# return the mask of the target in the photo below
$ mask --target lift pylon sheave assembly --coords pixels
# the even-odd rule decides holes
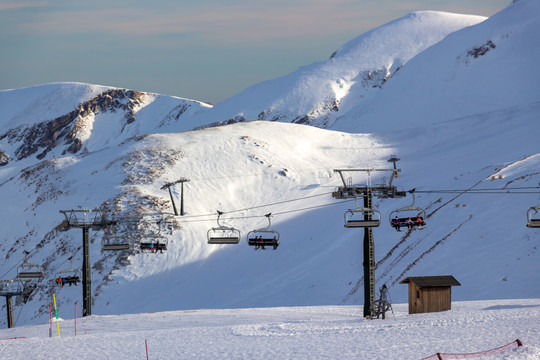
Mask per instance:
[[[76,210],[60,210],[60,213],[64,213],[65,219],[60,225],[60,230],[66,231],[72,228],[80,228],[87,229],[91,228],[96,230],[100,230],[106,227],[112,223],[106,219],[106,214],[107,216],[107,211],[103,209],[95,209],[91,210],[87,209],[81,210],[80,208]]]
[[[426,210],[423,208],[415,207],[415,195],[414,193],[415,189],[413,189],[408,192],[412,194],[413,200],[412,204],[395,210],[390,213],[389,218],[390,225],[398,230],[401,227],[415,228],[422,229],[426,223]],[[406,216],[404,216],[400,213],[406,212]],[[402,215],[401,217],[398,214]]]
[[[207,232],[207,244],[238,244],[241,237],[241,234],[239,230],[233,227],[224,226],[220,224],[220,216],[224,213],[218,210],[218,216],[217,221],[218,227],[212,228]]]
[[[83,237],[83,272],[83,316],[88,316],[92,314],[91,307],[91,268],[89,254],[89,229],[102,230],[115,223],[115,222],[107,220],[107,215],[108,211],[104,208],[91,210],[87,209],[71,210],[60,210],[60,213],[64,213],[65,219],[60,225],[58,229],[62,231],[66,231],[72,228],[78,228],[82,229]]]
[[[527,215],[527,227],[534,228],[540,228],[540,206],[533,206],[528,210]]]
[[[333,171],[339,174],[344,185],[338,188],[331,195],[337,199],[356,199],[361,196],[364,201],[363,208],[358,205],[358,210],[362,209],[364,220],[367,224],[376,224],[373,220],[372,216],[374,213],[372,203],[373,195],[382,198],[399,198],[407,196],[405,191],[398,191],[396,187],[392,185],[393,181],[401,170],[396,168],[395,162],[400,160],[394,156],[387,161],[394,163],[394,169],[337,169]],[[375,263],[374,250],[373,227],[363,226],[356,226],[364,229],[363,251],[364,277],[364,317],[374,317],[372,304],[375,304]],[[388,184],[383,183],[373,186],[371,183],[371,172],[391,172],[392,175]],[[367,176],[366,184],[358,185],[353,185],[351,177],[346,181],[344,175],[345,172],[364,172]]]
[[[270,229],[271,225],[271,213],[269,213],[264,216],[268,218],[268,226],[265,228],[253,230],[248,233],[246,237],[249,246],[252,246],[265,248],[265,246],[273,246],[274,250],[279,246],[280,235],[278,231]]]

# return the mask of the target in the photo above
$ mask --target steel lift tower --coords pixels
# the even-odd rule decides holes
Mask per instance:
[[[16,296],[18,300],[21,296],[24,303],[27,301],[23,297],[29,296],[31,292],[35,289],[35,285],[31,286],[28,279],[15,279],[11,280],[0,280],[0,296],[4,296],[6,299],[7,321],[8,328],[14,328],[13,313],[13,308],[12,297]]]
[[[91,210],[85,209],[83,210],[61,210],[59,211],[65,215],[65,219],[60,225],[59,229],[62,231],[66,231],[72,228],[78,228],[82,229],[83,239],[83,266],[82,270],[83,278],[82,286],[83,290],[83,316],[88,316],[92,314],[91,305],[91,267],[89,255],[89,229],[100,230],[106,228],[107,226],[114,225],[114,222],[107,220],[107,210],[103,209],[97,209]]]
[[[343,185],[339,187],[331,195],[337,199],[356,199],[363,196],[364,223],[367,224],[372,224],[372,199],[374,195],[380,198],[401,198],[406,196],[406,191],[398,191],[396,187],[392,185],[393,179],[396,178],[401,170],[396,168],[395,162],[399,160],[393,155],[388,161],[394,163],[394,169],[335,169],[334,172],[338,173],[342,179]],[[364,228],[363,253],[364,283],[364,317],[372,317],[372,306],[375,302],[375,264],[374,249],[373,226],[354,226]],[[392,175],[388,184],[383,183],[376,186],[371,186],[371,172],[391,172]],[[343,174],[350,172],[364,172],[367,176],[366,184],[358,185],[353,185],[351,176],[346,180]]]
[[[168,189],[172,204],[174,212],[174,213],[177,217],[179,215],[175,204],[173,195],[171,189],[171,187],[178,183],[181,183],[181,206],[180,215],[183,216],[184,214],[184,198],[183,196],[184,182],[188,182],[191,181],[183,177],[178,180],[174,182],[167,183],[161,187],[162,190],[167,189]]]

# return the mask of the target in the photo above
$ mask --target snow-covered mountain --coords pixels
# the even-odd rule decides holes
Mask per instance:
[[[0,118],[2,122],[0,160],[4,165],[12,159],[20,161],[31,157],[31,161],[53,158],[67,154],[75,154],[94,151],[119,143],[133,136],[142,134],[171,131],[180,118],[187,116],[211,106],[196,101],[123,89],[76,83],[58,83],[0,92]]]
[[[369,32],[341,47],[328,62],[314,64],[282,78],[259,84],[214,107],[196,101],[86,84],[61,83],[0,92],[0,191],[4,205],[0,210],[4,241],[0,242],[0,268],[3,279],[13,279],[28,250],[27,262],[43,265],[45,273],[26,305],[19,306],[20,324],[46,320],[53,292],[60,307],[81,300],[81,286],[59,288],[54,281],[59,272],[82,264],[81,234],[79,230],[60,231],[61,210],[106,207],[118,233],[129,233],[135,249],[126,251],[101,251],[102,231],[90,231],[94,315],[204,308],[350,304],[363,303],[362,231],[343,228],[343,213],[357,205],[333,199],[330,193],[342,183],[334,168],[389,168],[388,157],[398,155],[400,175],[393,183],[405,190],[416,188],[416,205],[425,208],[428,224],[424,230],[398,233],[387,224],[392,211],[411,204],[412,199],[376,199],[374,206],[382,213],[383,225],[374,230],[377,284],[387,283],[394,301],[406,302],[407,290],[399,281],[407,276],[453,274],[463,285],[452,290],[455,300],[540,297],[539,231],[525,227],[527,208],[539,204],[540,128],[540,71],[531,64],[539,58],[540,2],[520,0],[486,21],[479,17],[431,12],[414,13]],[[281,234],[279,250],[256,251],[245,242],[247,232],[267,226],[267,213],[272,213],[271,226]],[[239,245],[208,245],[207,230],[217,226],[217,209],[224,212],[220,223],[240,229],[243,239]],[[190,180],[184,185],[185,216],[174,216],[168,192],[161,187],[182,177]],[[137,245],[141,239],[158,232],[169,241],[165,254],[141,253]],[[524,67],[522,76],[511,76],[513,62]],[[358,173],[349,173],[354,184],[368,181]],[[373,173],[373,184],[383,181],[381,173]],[[178,184],[173,192],[178,204],[180,193]],[[337,103],[337,111],[323,105]],[[255,118],[280,121],[243,121]],[[498,96],[501,86],[508,96]]]
[[[538,25],[540,21],[540,3],[536,1],[516,1],[512,5],[480,24],[457,31],[413,58],[389,81],[379,95],[365,102],[358,102],[353,109],[342,116],[332,128],[343,131],[378,131],[390,129],[404,129],[494,111],[530,105],[540,100],[540,79],[537,62],[540,57],[540,29]]]
[[[305,66],[286,76],[257,84],[237,95],[215,106],[211,111],[199,113],[193,120],[198,123],[209,123],[251,120],[264,120],[300,123],[325,128],[331,127],[336,118],[354,106],[363,103],[365,97],[376,96],[387,81],[412,58],[432,45],[440,41],[448,34],[483,21],[485,17],[428,11],[410,14],[366,33],[348,42],[332,54],[328,60]]]

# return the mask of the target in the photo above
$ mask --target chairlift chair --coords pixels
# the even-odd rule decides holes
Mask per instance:
[[[358,206],[360,205],[357,202],[358,197],[355,197],[355,203],[357,207],[356,209],[350,209],[345,212],[344,216],[345,222],[344,226],[348,228],[357,228],[376,227],[380,226],[381,217],[381,213],[377,210],[372,209]],[[374,213],[376,215],[374,219],[373,217]]]
[[[528,210],[527,215],[527,227],[534,228],[539,228],[540,226],[540,206],[533,206]]]
[[[279,245],[280,234],[277,230],[270,229],[271,223],[270,216],[271,218],[271,213],[265,215],[268,220],[268,226],[265,228],[253,230],[248,233],[246,238],[249,246],[256,246],[256,250],[260,245],[261,248],[265,248],[265,246],[272,246],[275,250]]]
[[[239,230],[233,227],[229,227],[221,225],[219,221],[221,216],[223,212],[217,210],[218,216],[217,221],[218,227],[211,228],[207,233],[207,244],[238,244],[241,237],[241,234]]]
[[[391,226],[398,229],[401,227],[410,227],[414,228],[423,229],[426,223],[426,209],[414,206],[415,200],[414,189],[409,191],[413,197],[413,201],[411,205],[400,208],[395,210],[390,213],[389,217],[389,221]],[[405,216],[398,216],[398,214],[403,212],[410,212]],[[412,223],[409,223],[409,217],[412,221]],[[420,221],[417,221],[418,217],[420,217]]]
[[[129,236],[115,233],[111,226],[102,238],[102,250],[128,250],[132,248],[132,245]]]
[[[17,273],[17,278],[22,278],[26,279],[39,278],[43,277],[43,271],[42,266],[41,266],[37,264],[32,264],[25,261],[24,263],[19,266]]]
[[[76,287],[80,281],[80,279],[79,274],[78,276],[79,270],[77,269],[73,269],[73,267],[72,258],[69,259],[71,264],[70,268],[63,270],[59,271],[56,276],[55,281],[55,282],[61,286],[65,284],[73,285],[73,283]],[[63,274],[67,274],[67,276],[65,275]]]
[[[140,241],[140,248],[142,251],[146,250],[150,250],[154,247],[155,252],[163,252],[163,250],[167,250],[168,240],[167,238],[159,233],[150,233],[152,234],[145,235],[143,240]]]

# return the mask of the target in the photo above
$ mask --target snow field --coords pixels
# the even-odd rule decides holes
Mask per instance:
[[[347,359],[420,359],[439,352],[452,353],[464,353],[484,351],[509,343],[519,338],[525,346],[484,358],[490,360],[537,359],[540,355],[540,299],[461,302],[454,302],[452,311],[437,313],[407,315],[407,304],[393,304],[394,314],[389,313],[387,319],[366,320],[362,316],[362,309],[358,306],[327,306],[260,308],[178,311],[124,315],[94,316],[78,319],[77,336],[74,336],[74,321],[66,319],[60,322],[61,337],[57,337],[56,324],[52,323],[54,338],[48,338],[49,324],[22,327],[0,330],[0,338],[26,336],[26,339],[0,340],[0,359],[47,359],[56,358],[85,359],[127,359],[146,358],[145,339],[148,345],[149,359]],[[68,310],[60,308],[60,314]]]

